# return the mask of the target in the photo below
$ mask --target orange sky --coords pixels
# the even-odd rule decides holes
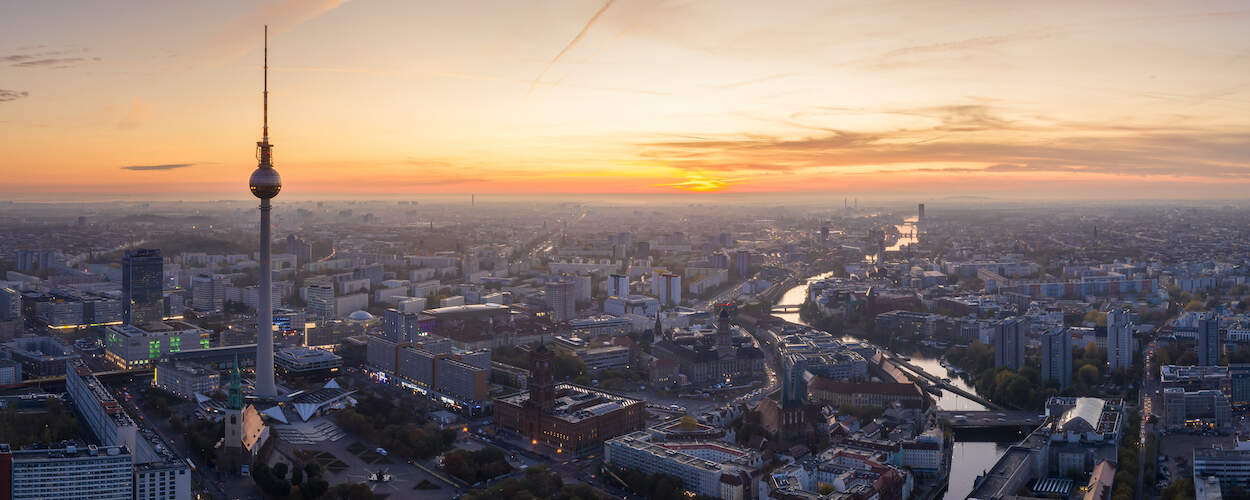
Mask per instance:
[[[1240,2],[956,3],[896,2],[760,2],[737,0],[482,2],[279,0],[266,2],[10,2],[0,17],[0,198],[72,199],[129,195],[179,199],[244,197],[260,129],[261,25],[271,25],[271,136],[286,198],[464,193],[615,193],[786,192],[968,194],[1039,197],[1241,197],[1250,174],[1250,9]]]

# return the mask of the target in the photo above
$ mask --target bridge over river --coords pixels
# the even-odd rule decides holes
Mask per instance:
[[[1045,422],[1046,416],[1037,412],[1021,411],[938,411],[937,416],[939,420],[950,424],[953,429],[982,429],[1027,427],[1034,428]]]

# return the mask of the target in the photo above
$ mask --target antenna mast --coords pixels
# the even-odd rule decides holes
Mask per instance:
[[[268,123],[267,118],[268,100],[267,77],[268,70],[267,59],[267,24],[264,27],[264,70],[263,105],[263,142],[268,143]]]

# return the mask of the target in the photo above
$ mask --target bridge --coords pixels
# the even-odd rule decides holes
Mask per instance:
[[[1046,416],[1037,412],[1023,411],[938,411],[937,416],[939,420],[950,424],[953,429],[977,429],[1035,427],[1039,426],[1046,421]]]
[[[882,352],[889,361],[906,368],[912,372],[944,390],[948,390],[993,410],[1001,410],[1002,407],[978,395],[963,389],[952,384],[915,366],[891,353]]]
[[[772,307],[771,312],[774,313],[788,313],[799,312],[801,305],[777,305]]]

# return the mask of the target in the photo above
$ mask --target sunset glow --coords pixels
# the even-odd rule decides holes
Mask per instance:
[[[260,131],[261,25],[271,25],[271,138],[285,183],[284,196],[530,193],[884,192],[1019,193],[1034,196],[1236,196],[1250,184],[1250,10],[1241,2],[1096,3],[1092,4],[968,3],[614,1],[505,2],[309,1],[278,0],[266,2],[94,2],[68,8],[55,2],[9,2],[0,17],[0,145],[4,198],[21,199],[52,193],[105,196],[111,193],[191,192],[204,197],[244,198]]]

